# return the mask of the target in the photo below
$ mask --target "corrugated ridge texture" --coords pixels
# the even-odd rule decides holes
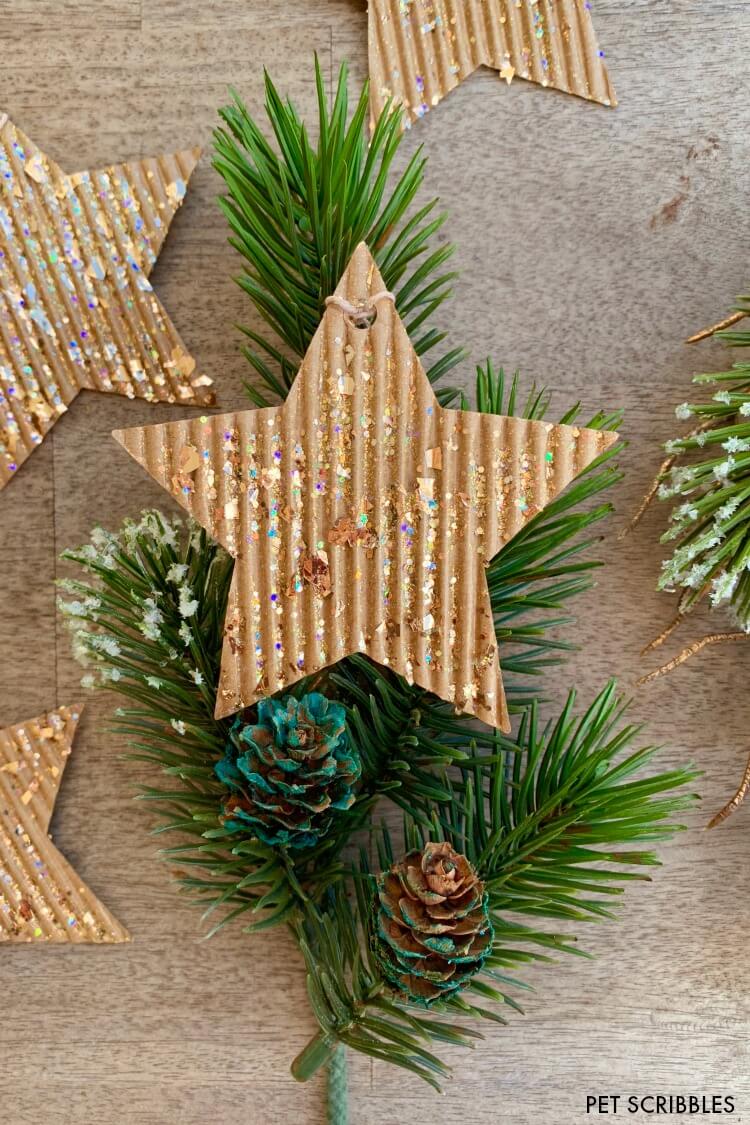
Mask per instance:
[[[9,120],[0,129],[0,489],[4,487],[83,387],[151,400],[202,404],[213,402],[209,379],[195,372],[196,365],[152,289],[148,279],[201,151],[196,149],[67,176]]]
[[[83,882],[48,837],[49,824],[80,714],[80,708],[62,707],[39,717],[0,731],[0,942],[116,943],[129,940],[129,934]]]
[[[374,123],[389,98],[404,106],[406,124],[422,116],[480,65],[492,66],[510,81],[515,76],[607,105],[616,105],[616,97],[596,39],[589,5],[583,0],[369,0],[369,61],[371,85],[371,116]]]
[[[494,726],[507,729],[508,723],[485,571],[495,553],[617,437],[609,433],[440,408],[402,322],[389,299],[379,301],[372,326],[359,329],[339,302],[362,308],[385,286],[366,245],[359,246],[317,331],[284,406],[122,431],[114,434],[132,456],[237,558],[229,599],[216,715],[230,714],[354,652],[361,652]]]

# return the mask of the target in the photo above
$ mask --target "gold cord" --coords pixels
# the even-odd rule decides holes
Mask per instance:
[[[686,616],[686,612],[680,610],[667,627],[641,650],[641,657],[645,656],[650,652],[659,647],[665,642],[682,622]]]
[[[716,334],[716,333],[729,328],[743,319],[749,314],[745,311],[736,311],[723,320],[712,326],[702,330],[687,339],[686,343],[691,344],[698,343]]]
[[[652,483],[646,493],[638,509],[630,521],[617,535],[617,541],[622,541],[635,529],[649,508],[658,490],[664,475],[676,461],[679,454],[674,454],[665,459],[662,463]]]
[[[622,541],[635,529],[649,508],[665,475],[684,452],[680,451],[666,458],[662,463],[652,483],[646,493],[638,509],[627,526],[618,533],[617,540]],[[699,434],[711,428],[711,422],[703,422],[688,433],[683,440],[691,440]]]
[[[712,829],[721,823],[734,813],[743,803],[750,789],[750,759],[749,757],[742,780],[737,790],[731,799],[712,819],[707,826],[708,829]]]
[[[731,643],[743,641],[750,641],[750,634],[743,632],[717,633],[708,635],[686,647],[679,655],[661,667],[640,678],[637,682],[640,686],[649,683],[671,672],[708,646],[726,643]]]

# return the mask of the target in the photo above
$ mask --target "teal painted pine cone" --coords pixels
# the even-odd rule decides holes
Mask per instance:
[[[386,980],[412,1002],[425,1006],[456,993],[481,969],[492,945],[493,933],[484,886],[467,858],[455,852],[448,842],[426,844],[422,851],[413,851],[378,878],[373,925],[373,950]]]
[[[301,848],[312,846],[326,833],[337,810],[349,809],[355,798],[355,787],[361,772],[360,756],[351,745],[346,727],[344,707],[317,693],[311,693],[301,698],[265,699],[258,704],[257,723],[248,724],[239,719],[233,726],[224,757],[216,766],[216,774],[231,792],[223,807],[225,827],[251,832],[268,845]]]

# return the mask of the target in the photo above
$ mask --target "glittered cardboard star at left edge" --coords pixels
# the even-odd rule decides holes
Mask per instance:
[[[49,837],[49,825],[75,735],[82,707],[60,707],[33,719],[0,730],[0,943],[112,944],[130,941],[130,934],[84,882]]]
[[[201,374],[148,280],[172,221],[183,200],[201,150],[196,149],[68,175],[9,120],[0,116],[0,490],[7,484],[83,388],[150,400],[199,405],[212,405],[211,378]]]

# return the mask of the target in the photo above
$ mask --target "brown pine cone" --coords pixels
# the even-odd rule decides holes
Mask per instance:
[[[385,978],[412,1001],[426,1005],[455,993],[481,969],[492,945],[493,931],[483,884],[467,858],[455,852],[449,843],[428,843],[422,851],[413,851],[377,879],[378,894],[373,923],[373,949]]]

